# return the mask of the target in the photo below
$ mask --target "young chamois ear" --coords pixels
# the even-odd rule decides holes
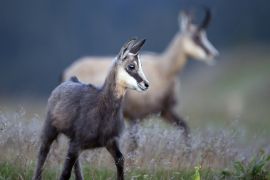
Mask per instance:
[[[119,59],[120,59],[124,60],[126,56],[130,53],[134,55],[137,55],[139,51],[142,47],[144,44],[146,40],[145,39],[138,41],[137,42],[136,38],[134,38],[130,40],[124,44],[119,53],[118,58]]]
[[[132,47],[131,45],[130,52],[131,53],[135,55],[137,55],[139,51],[142,47],[144,44],[146,40],[144,39],[139,41],[137,41]]]
[[[136,38],[133,38],[131,39],[124,44],[120,50],[119,54],[118,55],[118,59],[124,59],[127,55],[129,53],[129,49],[133,46],[136,41]]]

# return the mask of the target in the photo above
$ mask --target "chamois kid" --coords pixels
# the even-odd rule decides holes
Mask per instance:
[[[139,91],[145,91],[150,86],[142,70],[141,62],[138,57],[138,53],[146,40],[138,41],[134,39],[127,42],[121,49],[119,54],[115,59],[102,87],[98,88],[90,84],[82,84],[76,77],[72,77],[55,88],[49,97],[47,109],[47,115],[41,139],[41,145],[39,151],[37,164],[33,180],[41,179],[42,169],[52,142],[56,139],[59,134],[65,134],[69,139],[69,146],[64,166],[60,179],[65,180],[70,178],[73,165],[76,179],[83,179],[80,166],[79,159],[80,152],[86,149],[105,147],[113,157],[117,168],[117,179],[120,180],[124,179],[124,159],[118,145],[119,137],[123,128],[124,124],[122,112],[122,101],[127,89],[133,89]]]

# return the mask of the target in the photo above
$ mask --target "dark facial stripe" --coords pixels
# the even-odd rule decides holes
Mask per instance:
[[[137,60],[135,60],[137,64],[136,68],[137,66],[137,68],[133,70],[135,71],[132,71],[128,69],[126,69],[127,73],[131,76],[139,83],[143,81],[143,78],[138,74],[139,62],[137,58],[135,59]]]
[[[139,83],[143,81],[144,80],[140,77],[142,76],[138,76],[140,75],[136,72],[133,72],[127,71],[129,75],[130,75]]]
[[[197,33],[193,38],[194,42],[199,46],[205,51],[207,55],[210,55],[211,53],[205,45],[203,44],[201,39],[199,35]]]

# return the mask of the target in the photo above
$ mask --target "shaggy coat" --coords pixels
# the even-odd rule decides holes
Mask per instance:
[[[119,180],[124,178],[123,168],[124,164],[124,158],[119,148],[118,141],[124,126],[122,108],[122,101],[127,88],[140,90],[142,91],[147,89],[149,85],[143,74],[138,57],[137,53],[144,43],[144,40],[140,41],[130,40],[121,50],[118,57],[114,62],[105,80],[105,82],[101,88],[96,87],[90,84],[81,83],[76,77],[72,77],[69,81],[64,82],[54,89],[49,98],[48,103],[47,117],[44,126],[36,171],[33,179],[41,179],[41,173],[43,165],[50,148],[51,143],[56,139],[59,134],[65,134],[70,140],[69,147],[63,171],[60,179],[65,180],[70,178],[72,167],[74,166],[76,179],[83,179],[81,171],[78,157],[81,151],[94,148],[105,147],[114,158],[117,168],[117,177]]]

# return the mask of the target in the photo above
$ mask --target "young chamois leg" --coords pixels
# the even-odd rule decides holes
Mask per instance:
[[[78,180],[83,180],[84,179],[83,176],[80,165],[80,161],[78,156],[76,163],[75,161],[74,167],[75,179]]]
[[[33,178],[33,180],[38,180],[42,179],[42,172],[43,166],[49,152],[52,142],[56,139],[58,134],[57,130],[48,123],[44,125],[45,126],[43,130],[43,134],[41,138],[41,143],[38,155],[38,159],[36,169]],[[48,120],[47,122],[49,122]]]
[[[114,158],[115,164],[117,168],[117,180],[124,180],[124,157],[121,152],[119,148],[119,145],[118,140],[114,139],[110,141],[109,141],[106,147],[106,148],[113,157]]]
[[[78,158],[80,150],[77,143],[76,143],[71,140],[69,146],[65,162],[63,170],[61,175],[60,180],[65,180],[69,179],[71,175],[72,169]],[[78,165],[79,164],[75,165],[78,166]]]

